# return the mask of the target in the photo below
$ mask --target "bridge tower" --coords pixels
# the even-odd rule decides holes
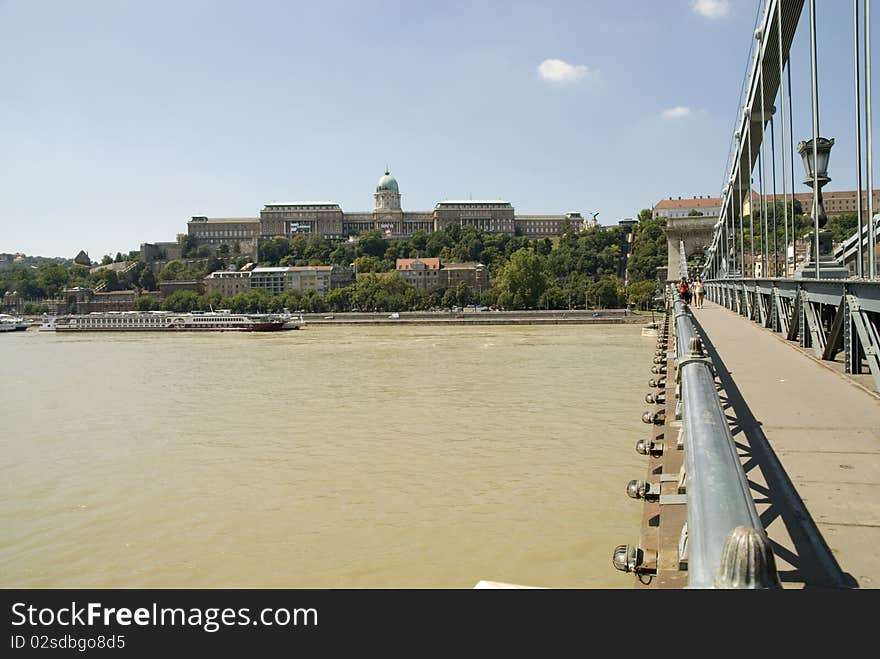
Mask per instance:
[[[714,226],[718,220],[717,216],[688,216],[686,217],[671,217],[666,219],[666,226],[668,257],[668,281],[677,281],[680,268],[680,252],[679,241],[683,242],[686,255],[703,254],[712,242]]]

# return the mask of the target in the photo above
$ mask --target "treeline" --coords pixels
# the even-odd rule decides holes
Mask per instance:
[[[650,209],[641,211],[628,264],[630,285],[627,289],[618,275],[622,268],[622,249],[627,237],[621,226],[599,227],[579,232],[569,225],[558,238],[531,239],[521,235],[485,233],[470,226],[452,226],[434,233],[417,233],[407,239],[384,240],[379,231],[365,232],[356,243],[313,235],[273,238],[260,241],[258,266],[356,265],[359,280],[350,287],[333,290],[323,300],[314,292],[287,291],[277,297],[259,289],[228,298],[216,293],[201,296],[191,291],[179,291],[163,300],[147,296],[136,300],[137,308],[180,311],[211,308],[229,308],[239,312],[296,308],[314,312],[356,309],[390,311],[431,309],[476,304],[511,309],[613,308],[629,304],[648,305],[656,287],[656,268],[666,263],[666,244],[663,220],[652,220]],[[123,278],[108,268],[91,274],[86,266],[53,265],[35,269],[14,269],[0,274],[0,294],[12,289],[29,299],[57,297],[61,290],[75,285],[110,290],[125,288],[156,290],[158,281],[200,280],[212,271],[243,267],[249,257],[221,249],[216,255],[169,261],[157,274],[140,262]],[[397,258],[440,258],[442,262],[480,262],[488,267],[490,278],[489,290],[473,290],[464,283],[455,288],[421,292],[400,279],[395,270]],[[187,251],[195,256],[199,250],[188,244]]]

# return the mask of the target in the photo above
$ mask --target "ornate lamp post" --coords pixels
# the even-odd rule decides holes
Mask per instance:
[[[798,144],[797,151],[801,155],[806,173],[803,183],[811,188],[816,188],[816,198],[810,215],[814,220],[814,226],[818,226],[818,233],[814,230],[811,234],[814,247],[809,252],[796,276],[800,278],[816,276],[816,264],[813,260],[818,250],[819,273],[822,278],[846,278],[849,272],[835,260],[832,254],[832,232],[826,228],[827,218],[823,203],[822,187],[832,180],[827,175],[828,162],[834,139],[819,137],[815,140],[802,141]]]

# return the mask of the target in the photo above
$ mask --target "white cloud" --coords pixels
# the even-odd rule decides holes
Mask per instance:
[[[691,0],[691,7],[694,12],[706,18],[713,19],[721,18],[728,15],[730,9],[728,0]]]
[[[666,109],[661,112],[661,118],[668,120],[672,120],[684,118],[691,114],[690,108],[682,106],[678,106]]]
[[[598,76],[598,70],[591,69],[585,65],[574,65],[559,59],[545,59],[537,68],[540,77],[546,81],[561,83],[571,83],[579,81],[585,78],[594,78]]]

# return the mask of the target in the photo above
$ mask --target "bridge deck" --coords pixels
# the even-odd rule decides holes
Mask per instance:
[[[703,309],[691,309],[716,367],[722,399],[763,523],[774,546],[780,576],[786,589],[814,586],[880,588],[880,397],[816,361],[772,333],[718,305],[706,302]]]

